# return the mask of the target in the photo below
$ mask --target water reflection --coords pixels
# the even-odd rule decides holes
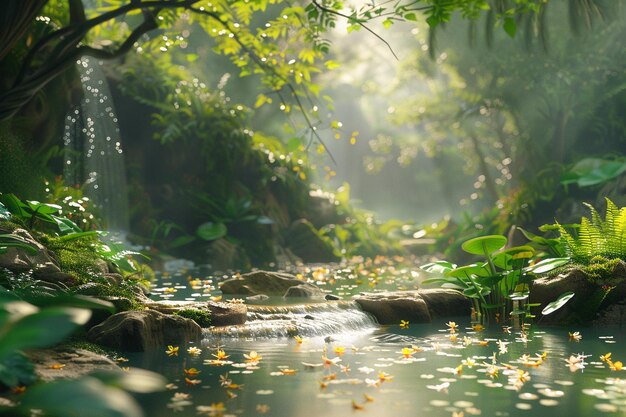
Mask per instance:
[[[168,357],[163,350],[131,357],[131,363],[164,373],[174,384],[168,392],[141,398],[150,416],[171,416],[175,407],[181,408],[175,415],[187,416],[206,415],[339,416],[362,412],[378,416],[449,416],[455,415],[512,416],[548,415],[556,412],[574,417],[621,413],[626,409],[626,388],[618,372],[610,370],[599,358],[611,350],[614,360],[626,357],[623,337],[617,328],[595,329],[578,329],[584,337],[578,342],[571,341],[565,329],[540,329],[532,333],[525,344],[517,334],[507,335],[499,331],[475,332],[462,321],[456,342],[452,342],[444,322],[401,329],[397,326],[383,327],[367,334],[333,334],[331,338],[310,337],[299,343],[292,337],[247,340],[209,338],[202,345],[202,355],[192,356],[181,346],[179,357]],[[579,354],[587,356],[585,368],[571,372],[565,360]],[[198,368],[197,384],[186,383],[184,369]],[[224,364],[209,365],[218,348],[229,356]],[[261,360],[251,366],[249,359],[251,350],[257,352]],[[176,404],[175,395],[189,394],[188,402]],[[509,342],[506,354],[499,351],[498,340]],[[223,379],[231,380],[232,387],[224,386]],[[519,387],[514,384],[523,379]]]

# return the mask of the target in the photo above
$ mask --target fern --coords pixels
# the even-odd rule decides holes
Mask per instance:
[[[573,235],[562,226],[557,223],[561,241],[565,247],[568,255],[575,261],[588,264],[593,256],[601,256],[611,259],[619,258],[626,260],[626,207],[618,208],[610,199],[606,198],[607,206],[604,220],[596,209],[589,204],[584,203],[590,210],[592,218],[582,217],[577,236]]]

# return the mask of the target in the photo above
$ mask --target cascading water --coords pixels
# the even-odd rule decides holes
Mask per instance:
[[[99,61],[93,58],[83,57],[77,61],[83,89],[83,98],[79,106],[67,115],[64,135],[65,157],[64,175],[66,183],[73,185],[81,185],[86,196],[90,198],[108,230],[125,231],[129,227],[127,189],[124,160],[117,118],[109,87]]]
[[[296,335],[312,337],[317,336],[330,336],[341,333],[360,333],[371,332],[377,328],[377,324],[371,316],[361,310],[356,302],[333,302],[312,304],[284,306],[249,306],[246,324],[241,325],[210,328],[204,329],[204,338],[216,336],[239,338],[264,338],[287,337]]]

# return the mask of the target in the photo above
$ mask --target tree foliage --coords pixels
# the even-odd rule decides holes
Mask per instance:
[[[10,84],[0,91],[0,120],[11,118],[44,86],[85,55],[106,59],[118,57],[134,49],[139,50],[146,35],[161,39],[161,50],[187,45],[186,26],[195,25],[202,27],[208,39],[214,42],[216,52],[229,57],[240,70],[240,76],[259,74],[269,94],[260,95],[257,101],[259,105],[276,100],[284,112],[294,107],[300,110],[308,126],[313,127],[315,114],[310,103],[320,94],[320,86],[313,81],[313,75],[323,68],[336,65],[327,56],[330,46],[325,34],[336,26],[339,19],[346,21],[348,30],[364,29],[386,42],[366,25],[374,19],[381,19],[386,28],[399,21],[415,21],[422,12],[431,28],[449,21],[456,11],[468,19],[475,19],[484,12],[497,10],[495,24],[502,24],[507,32],[511,32],[511,19],[519,14],[539,12],[545,2],[536,0],[510,2],[499,0],[492,4],[485,0],[401,0],[397,2],[351,6],[335,0],[329,0],[294,3],[277,0],[223,0],[210,2],[194,0],[97,0],[95,8],[80,0],[39,0],[26,5],[20,0],[10,0],[3,18],[3,29],[0,33],[0,61],[8,61],[15,72]]]

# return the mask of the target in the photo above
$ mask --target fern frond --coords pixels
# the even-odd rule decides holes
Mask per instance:
[[[561,241],[565,248],[567,256],[571,257],[573,259],[579,258],[579,248],[578,250],[579,245],[577,239],[572,236],[562,225],[557,222],[556,224],[560,233],[560,237]]]
[[[614,231],[614,235],[612,239],[615,245],[615,256],[626,260],[626,207],[624,207],[619,210],[619,212],[615,221]]]
[[[602,229],[604,225],[604,221],[603,221],[601,216],[598,212],[591,204],[587,203],[583,203],[586,207],[590,209],[591,215],[591,223],[596,226]]]

